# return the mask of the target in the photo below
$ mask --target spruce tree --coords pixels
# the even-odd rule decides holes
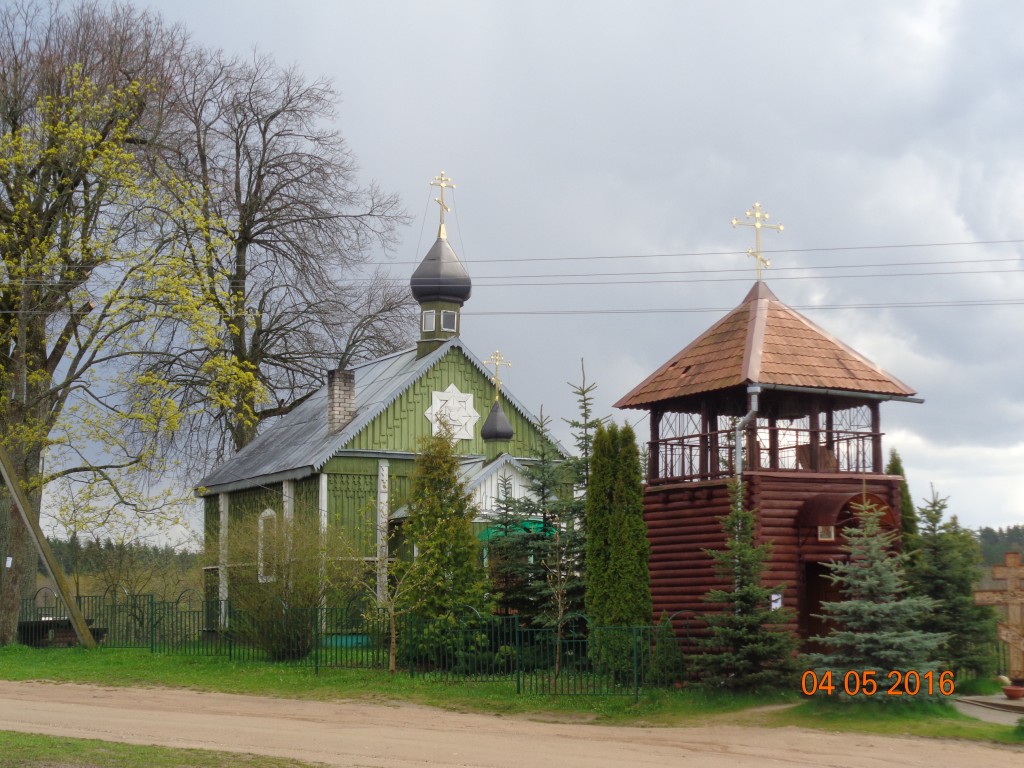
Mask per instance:
[[[901,529],[905,542],[909,542],[918,532],[918,518],[909,488],[905,478],[905,473],[899,453],[895,448],[890,450],[889,460],[885,469],[885,474],[903,478],[900,484],[900,501]]]
[[[569,459],[567,463],[573,475],[573,480],[578,490],[585,494],[589,482],[590,464],[596,430],[604,422],[594,416],[593,394],[596,389],[597,384],[587,382],[585,368],[581,360],[581,383],[569,385],[577,400],[578,412],[576,419],[563,419],[571,428],[577,455]]]
[[[611,532],[614,539],[610,554],[610,570],[615,580],[612,591],[609,615],[614,625],[634,626],[652,624],[652,602],[650,590],[648,565],[650,549],[643,513],[643,473],[635,434],[632,427],[627,424],[619,429],[615,482],[612,492]]]
[[[532,517],[532,510],[526,499],[512,499],[511,477],[504,476],[499,479],[499,494],[495,502],[495,516],[488,530],[489,538],[485,544],[487,569],[498,614],[504,615],[517,615],[524,624],[529,625],[538,610],[537,582],[539,577],[534,552],[537,545],[535,540],[543,536],[535,529],[537,521]]]
[[[525,472],[529,481],[530,494],[515,503],[532,519],[542,523],[542,529],[535,529],[530,539],[529,557],[534,565],[535,581],[533,587],[537,610],[529,619],[534,626],[555,627],[560,634],[567,617],[580,609],[577,596],[581,591],[582,528],[579,524],[573,500],[572,468],[560,459],[550,439],[549,422],[542,413],[539,426],[543,437],[535,462],[527,466]]]
[[[472,521],[476,511],[464,484],[458,474],[459,464],[452,439],[446,435],[439,435],[425,440],[414,467],[407,524],[410,538],[415,546],[417,562],[409,594],[410,607],[419,616],[427,619],[477,612],[483,614],[489,610],[487,577],[480,564],[479,544],[472,531]]]
[[[908,580],[913,593],[936,600],[936,609],[925,615],[919,625],[921,630],[945,634],[946,640],[941,647],[941,654],[946,666],[958,675],[965,671],[979,677],[995,672],[996,659],[994,653],[997,639],[995,615],[991,607],[975,605],[973,595],[976,586],[982,575],[980,546],[972,533],[960,527],[955,516],[944,522],[949,499],[937,496],[933,488],[931,497],[918,511],[920,529],[914,540],[916,548],[911,557],[908,569]]]
[[[848,671],[862,673],[874,669],[880,691],[896,680],[886,677],[889,672],[914,670],[921,674],[928,671],[937,671],[944,635],[923,631],[918,628],[926,615],[935,609],[935,601],[927,597],[908,594],[905,567],[906,556],[894,550],[895,531],[882,532],[880,524],[881,511],[870,504],[853,506],[857,524],[844,529],[846,542],[841,549],[848,554],[848,560],[831,562],[828,578],[838,586],[843,600],[822,603],[823,616],[833,627],[827,636],[811,638],[828,649],[825,653],[811,655],[812,664],[822,670],[831,670],[837,686]]]
[[[587,501],[587,564],[586,607],[591,623],[600,626],[631,626],[650,624],[652,611],[648,569],[649,547],[643,515],[642,471],[634,432],[628,425],[621,428],[613,424],[606,428],[600,425],[595,434]]]
[[[792,613],[785,608],[772,609],[772,594],[782,594],[785,585],[763,586],[763,579],[772,549],[770,542],[756,543],[756,518],[754,512],[744,509],[742,483],[733,480],[729,487],[731,506],[729,514],[721,518],[725,541],[724,550],[705,550],[713,560],[715,572],[730,585],[726,588],[710,590],[703,599],[716,605],[716,610],[705,613],[702,617],[709,627],[709,635],[699,642],[704,652],[694,660],[695,667],[708,685],[740,690],[753,690],[769,687],[792,687],[795,678],[797,641],[793,634],[781,626],[792,619]]]
[[[594,436],[602,420],[594,415],[594,393],[597,384],[587,381],[585,367],[581,359],[581,380],[579,384],[569,384],[576,398],[578,410],[576,418],[564,420],[570,427],[576,455],[568,458],[564,463],[572,490],[559,512],[562,519],[561,534],[565,568],[574,569],[575,577],[567,580],[567,613],[585,613],[586,545],[586,503]]]
[[[585,510],[586,528],[587,532],[585,602],[586,612],[591,622],[597,625],[607,625],[611,590],[610,562],[613,533],[611,529],[611,507],[614,484],[615,458],[618,448],[618,427],[612,423],[608,428],[598,425],[593,441]]]

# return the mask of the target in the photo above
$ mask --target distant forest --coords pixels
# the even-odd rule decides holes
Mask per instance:
[[[76,536],[68,540],[46,537],[56,558],[67,574],[77,573],[90,574],[103,572],[109,569],[112,561],[117,562],[129,559],[134,562],[145,561],[176,567],[184,571],[198,565],[201,557],[200,553],[182,550],[167,546],[158,546],[142,543],[116,543],[108,539],[101,541],[89,539],[82,542]],[[40,561],[40,573],[45,573],[45,566]]]
[[[159,600],[174,600],[187,593],[197,596],[201,593],[201,553],[140,542],[123,543],[109,540],[80,539],[73,537],[69,540],[48,538],[51,548],[71,583],[74,594],[98,596],[110,593],[138,595],[152,594]],[[42,566],[39,573],[46,575]]]
[[[976,535],[980,545],[984,566],[989,566],[1002,563],[1006,552],[1011,551],[1024,551],[1024,525],[1015,525],[1005,528],[994,529],[990,527],[984,527],[979,529]]]

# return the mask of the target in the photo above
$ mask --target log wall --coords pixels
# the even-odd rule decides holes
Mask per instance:
[[[690,638],[704,634],[704,624],[696,617],[714,607],[701,599],[712,588],[728,588],[716,575],[705,549],[722,549],[725,543],[719,518],[729,513],[728,485],[724,480],[648,486],[644,493],[644,514],[651,546],[649,571],[655,622],[664,611],[672,615],[677,633]],[[881,475],[855,476],[834,473],[744,472],[747,508],[757,510],[757,542],[772,541],[773,551],[764,582],[768,584],[784,583],[783,604],[792,610],[797,619],[789,627],[799,632],[806,612],[803,581],[806,562],[825,562],[843,557],[841,528],[837,525],[835,542],[818,542],[816,528],[798,526],[798,514],[806,500],[823,493],[848,493],[851,497],[866,492],[886,500],[899,526],[899,478]]]

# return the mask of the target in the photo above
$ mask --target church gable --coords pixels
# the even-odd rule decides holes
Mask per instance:
[[[459,453],[470,455],[486,455],[489,447],[480,435],[484,421],[494,400],[494,385],[484,369],[458,344],[451,344],[438,360],[393,399],[391,403],[346,442],[342,450],[412,452],[418,451],[421,441],[434,435],[442,422],[447,419],[454,429]],[[542,437],[533,419],[520,404],[503,391],[500,396],[502,407],[513,427],[514,434],[511,440],[502,444],[502,451],[517,456],[531,456],[537,453]]]

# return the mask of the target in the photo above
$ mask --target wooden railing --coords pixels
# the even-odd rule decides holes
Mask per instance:
[[[785,428],[760,427],[742,432],[744,472],[762,470],[804,472],[869,473],[882,472],[876,458],[880,455],[881,433],[857,431],[832,431]],[[736,474],[735,435],[732,429],[659,440],[649,443],[648,482],[672,480],[692,481],[720,479]]]

